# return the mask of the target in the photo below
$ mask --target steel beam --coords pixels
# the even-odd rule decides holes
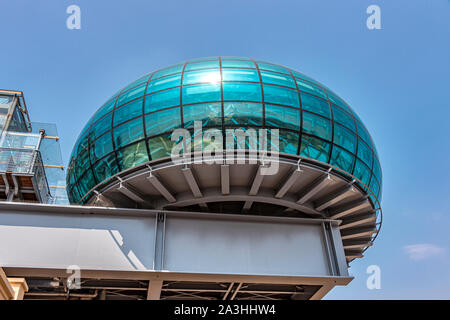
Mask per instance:
[[[220,169],[221,171],[221,186],[222,194],[224,195],[228,195],[230,192],[230,182],[229,169],[229,165],[221,165]]]
[[[147,178],[148,181],[152,184],[154,188],[158,190],[158,191],[168,202],[172,203],[176,201],[175,197],[171,194],[168,190],[159,180],[150,170],[149,176]]]
[[[281,198],[287,193],[294,183],[295,183],[302,172],[298,167],[297,169],[293,171],[290,175],[288,179],[287,178],[281,187],[280,187],[275,196],[277,198]]]
[[[376,221],[376,217],[375,213],[372,213],[368,214],[349,219],[346,220],[339,226],[340,230],[343,230],[356,227],[362,225],[368,224],[377,222]]]
[[[161,280],[151,280],[149,283],[148,291],[147,296],[147,300],[160,300],[161,293],[163,281]]]
[[[121,182],[119,185],[118,190],[119,191],[124,195],[130,199],[136,202],[145,202],[147,201],[145,196],[141,195],[142,194],[129,185],[124,183],[125,182]]]
[[[330,213],[330,218],[333,219],[339,219],[357,211],[369,206],[370,205],[368,200],[366,196],[363,200],[357,200],[339,207],[340,208],[337,208],[331,212]]]
[[[327,174],[320,177],[304,188],[304,193],[297,201],[297,203],[302,204],[306,203],[309,200],[319,192],[324,189],[327,185],[333,181],[333,180],[329,174]]]
[[[318,211],[322,211],[330,206],[331,206],[339,202],[348,197],[348,193],[351,192],[355,192],[355,190],[353,186],[352,185],[348,185],[341,188],[334,193],[330,195],[328,195],[324,198],[317,201],[317,206],[314,208]]]
[[[181,170],[190,189],[194,197],[199,198],[203,197],[203,195],[194,176],[193,172],[190,167],[186,167]]]

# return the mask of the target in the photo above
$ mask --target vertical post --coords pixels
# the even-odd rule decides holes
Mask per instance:
[[[156,215],[155,228],[155,246],[154,255],[153,270],[163,270],[164,264],[164,249],[165,233],[165,229],[166,213],[160,212]]]

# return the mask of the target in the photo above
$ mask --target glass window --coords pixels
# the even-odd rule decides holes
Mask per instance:
[[[112,113],[110,113],[92,125],[90,129],[90,137],[91,141],[102,135],[105,132],[111,129],[112,117]]]
[[[211,68],[218,68],[220,67],[219,62],[218,60],[208,60],[210,61],[206,61],[189,63],[186,66],[185,71],[195,70]]]
[[[332,132],[332,126],[329,120],[314,114],[307,112],[303,112],[303,132],[310,134],[312,134],[327,140],[331,140]]]
[[[327,99],[327,97],[325,93],[321,87],[309,82],[296,78],[296,80],[298,87],[299,90],[315,95],[322,97],[323,99]]]
[[[358,141],[358,152],[357,154],[360,159],[370,168],[372,167],[372,163],[373,157],[371,149],[360,139]]]
[[[265,71],[261,71],[261,75],[263,83],[266,83],[280,85],[289,87],[293,88],[296,88],[293,78],[289,75],[287,75],[276,73]]]
[[[262,62],[257,62],[258,67],[261,69],[265,70],[278,72],[286,74],[290,74],[289,70],[284,67],[276,65],[266,63]]]
[[[93,188],[96,184],[94,177],[91,171],[92,170],[89,170],[82,176],[78,183],[78,186],[82,193],[83,194],[85,194],[89,192],[89,190]]]
[[[96,140],[93,142],[91,142],[90,150],[91,154],[91,162],[93,163],[107,154],[113,151],[112,138],[110,132],[107,132],[107,133],[100,137]]]
[[[330,149],[330,144],[320,139],[304,134],[303,133],[300,151],[300,156],[311,158],[323,162],[327,162],[328,160]]]
[[[333,117],[334,121],[339,122],[339,123],[356,132],[355,126],[355,122],[352,116],[335,105],[332,105],[333,115]]]
[[[263,111],[262,108],[262,104],[256,103],[236,103],[224,103],[224,124],[227,125],[258,126],[262,126],[262,115]]]
[[[171,75],[154,80],[153,80],[148,84],[147,93],[151,93],[162,90],[174,87],[180,86],[181,82],[181,74],[173,74],[175,75]]]
[[[223,58],[225,59],[222,59],[222,68],[233,67],[252,68],[256,68],[256,66],[254,62],[252,61],[234,60]]]
[[[325,100],[312,95],[301,92],[301,96],[302,108],[305,110],[313,112],[324,116],[328,118],[330,118],[330,108],[329,103]]]
[[[123,89],[122,91],[125,91],[131,88],[135,87],[139,85],[147,82],[150,77],[150,75],[145,75],[147,76],[142,77],[135,81],[130,84]]]
[[[221,103],[209,103],[205,104],[198,104],[186,106],[183,107],[183,112],[184,128],[190,128],[194,126],[194,121],[198,120],[197,121],[201,120],[204,127],[221,127],[222,123],[222,118]]]
[[[291,71],[294,76],[294,77],[306,80],[315,84],[319,86],[320,86],[320,83],[306,75],[302,73],[292,70]]]
[[[343,109],[348,112],[352,112],[351,111],[349,107],[345,101],[334,93],[334,92],[328,89],[326,89],[327,94],[330,101]]]
[[[280,152],[284,153],[293,154],[297,154],[299,140],[299,136],[298,133],[296,133],[284,130],[279,130],[279,142]]]
[[[155,72],[152,77],[152,80],[155,79],[172,74],[181,72],[183,69],[184,64],[177,64],[179,65],[175,65]]]
[[[334,143],[335,143],[353,153],[356,153],[356,144],[357,142],[356,135],[352,132],[344,127],[339,125],[340,124],[335,124],[334,127]]]
[[[207,70],[201,70],[197,71],[185,72],[183,76],[183,85],[185,85],[197,83],[217,83],[221,81],[220,69],[209,69]]]
[[[113,125],[115,126],[126,121],[136,117],[142,115],[143,111],[143,100],[144,99],[140,98],[120,107],[114,111]]]
[[[245,81],[258,82],[260,81],[258,72],[256,70],[242,69],[223,69],[222,72],[223,80],[226,81]]]
[[[252,83],[223,83],[223,101],[262,101],[262,97],[261,88],[260,84]]]
[[[271,103],[278,104],[287,105],[295,107],[299,107],[299,103],[298,92],[295,90],[269,85],[263,85],[264,95],[264,101],[267,103]]]
[[[370,183],[369,189],[373,192],[376,197],[378,197],[379,189],[380,189],[378,181],[373,177],[375,176],[372,176]]]
[[[92,123],[96,121],[109,112],[113,110],[117,97],[115,97],[107,101],[103,106],[99,108],[95,114],[92,119]]]
[[[145,123],[147,136],[152,136],[156,135],[173,130],[181,127],[180,107],[176,108],[168,109],[149,114],[145,116]]]
[[[77,158],[75,162],[75,173],[77,178],[80,178],[90,167],[88,150],[89,149],[85,148],[79,152]]]
[[[78,154],[83,149],[88,147],[88,142],[89,144],[88,137],[89,137],[88,132],[83,132],[77,140],[77,141],[74,148],[76,150],[76,154]]]
[[[339,147],[333,145],[333,149],[330,164],[331,164],[349,173],[351,173],[353,168],[354,159],[355,159],[353,155],[350,153]]]
[[[180,104],[180,87],[166,90],[148,95],[145,97],[145,101],[144,112],[146,113],[155,111],[160,110],[166,108],[177,106]]]
[[[144,137],[143,128],[143,123],[142,118],[138,118],[127,122],[113,129],[114,140],[116,149],[126,145],[138,140]]]
[[[382,179],[382,177],[381,166],[380,166],[378,158],[375,158],[374,161],[373,165],[373,169],[372,169],[374,174],[378,180],[379,181],[383,180]]]
[[[356,122],[357,125],[358,135],[370,146],[368,147],[372,147],[372,141],[370,136],[367,130],[363,124],[361,122],[357,121]]]
[[[363,183],[367,186],[370,178],[371,173],[369,168],[361,161],[358,159],[357,158],[355,166],[354,173],[353,175],[357,178]]]
[[[118,173],[118,168],[115,155],[114,152],[113,152],[98,162],[93,166],[93,171],[97,180],[97,181],[101,182],[117,173]]]
[[[142,84],[135,88],[129,90],[129,91],[122,93],[119,97],[117,102],[117,106],[119,106],[126,103],[127,102],[135,99],[144,95],[146,84]]]
[[[165,157],[170,157],[172,149],[175,144],[176,143],[171,141],[171,134],[167,135],[166,135],[155,137],[156,138],[151,138],[148,140],[148,144],[150,152],[151,158],[153,160],[159,159]]]
[[[298,109],[291,108],[265,104],[265,120],[266,126],[282,128],[286,129],[299,130],[300,126],[300,110]]]
[[[117,151],[117,159],[120,165],[122,171],[131,168],[148,161],[148,156],[145,141],[141,141],[130,145]]]
[[[219,101],[221,100],[221,87],[219,83],[215,84],[206,84],[187,86],[183,87],[183,94],[182,99],[183,104],[189,104],[206,102]]]

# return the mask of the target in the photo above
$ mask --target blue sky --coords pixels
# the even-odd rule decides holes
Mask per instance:
[[[162,1],[50,0],[46,1],[0,0],[2,40],[0,55],[0,88],[23,90],[33,121],[53,122],[58,125],[64,160],[66,164],[74,142],[85,123],[98,107],[120,88],[139,77],[156,69],[192,58],[219,55],[246,56],[282,64],[307,74],[330,87],[348,102],[364,121],[376,143],[383,170],[383,228],[374,246],[367,251],[365,258],[352,263],[350,272],[356,277],[349,286],[336,289],[328,295],[329,299],[353,299],[450,298],[450,205],[450,174],[447,166],[450,161],[450,2],[446,0],[401,1],[357,0],[336,1],[264,0],[166,0]],[[66,25],[66,8],[72,4],[80,5],[82,15],[81,30],[67,30]],[[366,7],[375,3],[381,7],[381,30],[368,30],[366,26]],[[366,268],[373,264],[381,267],[381,290],[366,289]]]

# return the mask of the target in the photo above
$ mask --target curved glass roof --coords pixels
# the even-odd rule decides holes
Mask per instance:
[[[93,187],[104,182],[117,173],[146,162],[169,156],[174,142],[170,140],[172,131],[177,128],[191,129],[195,120],[201,120],[205,128],[269,128],[278,128],[280,136],[280,152],[298,155],[330,164],[361,180],[377,197],[381,198],[382,173],[376,150],[370,134],[360,119],[344,100],[322,84],[301,73],[279,65],[247,58],[227,57],[213,57],[192,60],[156,71],[133,82],[118,92],[96,111],[82,131],[74,147],[70,160],[67,176],[68,193],[71,203],[85,203]]]

